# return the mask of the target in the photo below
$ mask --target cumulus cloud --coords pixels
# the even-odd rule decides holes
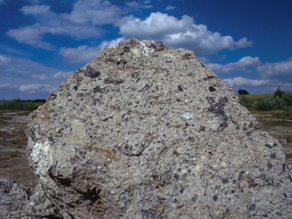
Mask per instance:
[[[41,91],[43,91],[51,93],[57,90],[57,87],[54,86],[49,84],[30,84],[28,85],[23,85],[19,87],[19,90],[23,92],[34,93]]]
[[[62,18],[71,22],[75,24],[85,24],[92,23],[93,25],[97,25],[110,24],[114,23],[119,19],[121,15],[125,13],[122,9],[116,6],[111,4],[109,1],[93,0],[80,0],[75,3],[74,3],[72,12],[68,15],[67,13],[62,15]]]
[[[12,29],[7,32],[7,35],[15,39],[16,40],[20,43],[24,43],[35,47],[53,51],[54,50],[56,49],[55,46],[50,43],[42,41],[42,35],[50,31],[47,29],[39,24],[34,24],[36,25],[22,27],[17,29]]]
[[[24,26],[17,29],[11,29],[6,34],[16,40],[20,43],[24,43],[35,47],[53,51],[56,50],[55,46],[50,43],[43,41],[44,34],[63,35],[71,37],[77,40],[92,38],[100,38],[104,32],[100,27],[100,25],[111,24],[117,25],[117,22],[120,22],[120,16],[126,12],[122,9],[112,4],[108,1],[79,0],[73,4],[73,8],[71,13],[56,13],[52,11],[50,6],[44,5],[37,5],[25,6],[21,8],[23,14],[32,16],[39,22],[32,25]]]
[[[249,79],[241,77],[235,77],[233,78],[228,78],[224,79],[225,83],[232,87],[245,86],[259,86],[268,84],[272,81],[269,80],[263,79],[258,80],[256,79]]]
[[[99,46],[95,47],[90,47],[86,45],[82,45],[76,48],[61,48],[59,54],[69,61],[75,63],[86,63],[91,61],[96,57],[99,52],[105,48],[108,48],[117,46],[119,42],[120,42],[126,39],[122,38],[120,38],[110,41],[103,41]]]
[[[263,78],[274,77],[274,76],[287,75],[291,75],[292,77],[292,58],[290,58],[286,61],[279,62],[273,63],[266,63],[262,65],[257,67],[257,69],[260,74]]]
[[[225,65],[213,63],[208,63],[206,64],[208,68],[216,73],[228,73],[237,70],[246,70],[244,69],[248,66],[252,66],[259,65],[261,64],[261,60],[260,62],[259,57],[255,57],[255,58],[248,56],[241,58],[238,62],[230,63]]]
[[[246,37],[241,38],[237,43],[236,41],[233,46],[234,47],[229,48],[232,50],[232,49],[243,48],[252,46],[252,41],[248,41]]]
[[[158,12],[155,13],[151,13],[151,15],[144,20],[130,16],[127,17],[120,26],[120,34],[124,35],[126,38],[130,38],[134,37],[141,40],[144,39],[154,39],[163,41],[173,48],[177,48],[181,47],[193,50],[195,51],[197,55],[213,54],[223,49],[233,49],[247,47],[253,44],[245,38],[240,39],[237,43],[231,36],[221,36],[221,34],[217,32],[214,33],[208,30],[206,25],[200,24],[195,24],[193,18],[186,15],[183,15],[181,19]]]
[[[170,5],[166,7],[166,10],[173,10],[177,7],[175,7],[171,5]]]
[[[199,55],[213,54],[223,49],[229,49],[244,48],[253,44],[244,37],[236,41],[230,36],[222,36],[217,32],[212,32],[208,30],[206,25],[200,24],[195,24],[193,18],[186,15],[182,16],[181,19],[158,12],[152,14],[144,20],[131,16],[123,16],[130,11],[135,9],[152,7],[149,0],[145,0],[143,4],[134,1],[124,3],[128,6],[124,8],[113,5],[108,1],[98,0],[78,0],[73,5],[73,10],[69,13],[54,13],[49,5],[35,5],[25,6],[21,8],[22,14],[34,17],[37,22],[35,24],[9,30],[6,34],[16,40],[20,43],[24,43],[39,48],[55,51],[56,47],[52,44],[43,40],[45,34],[58,35],[65,35],[77,40],[102,37],[105,32],[102,28],[102,25],[112,24],[120,29],[120,33],[126,39],[134,37],[141,40],[146,39],[153,39],[162,41],[166,43],[172,48],[177,48],[182,47],[193,50]],[[173,6],[169,5],[166,10],[174,10]]]

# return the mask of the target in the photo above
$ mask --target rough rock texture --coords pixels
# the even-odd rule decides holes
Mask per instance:
[[[28,196],[26,189],[17,184],[16,182],[10,179],[8,179],[0,178],[0,218],[6,218],[4,219],[13,218],[11,219],[21,218],[21,216],[25,216],[24,211],[26,207]]]
[[[219,78],[196,59],[194,52],[183,49],[171,50],[163,42],[129,40],[119,44],[117,48],[106,49],[99,53],[96,59],[69,77],[54,94],[47,99],[47,103],[30,115],[29,129],[28,156],[31,164],[39,178],[39,188],[27,207],[27,213],[31,215],[65,218],[230,218],[292,218],[292,168],[284,165],[285,156],[279,142],[262,129],[257,121],[239,102],[237,95]]]

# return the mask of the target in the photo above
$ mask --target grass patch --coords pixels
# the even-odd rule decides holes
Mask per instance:
[[[270,93],[266,94],[259,94],[243,95],[239,95],[239,97],[240,99],[244,97],[249,101],[253,101],[251,102],[257,101],[266,97],[273,97],[273,93]]]

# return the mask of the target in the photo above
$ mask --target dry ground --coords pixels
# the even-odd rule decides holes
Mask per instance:
[[[18,112],[4,111],[0,111],[0,177],[10,178],[15,180],[16,182],[24,185],[30,188],[34,187],[36,182],[36,178],[28,164],[28,160],[26,158],[26,149],[27,139],[25,133],[26,126],[27,124],[28,112]]]
[[[290,119],[283,119],[285,118],[284,114],[287,112],[283,111],[275,111],[269,112],[271,111],[267,112],[251,112],[257,119],[262,125],[263,128],[271,135],[279,140],[283,147],[284,151],[286,155],[286,163],[292,163],[292,120]]]
[[[28,162],[26,158],[26,149],[27,139],[25,133],[26,126],[27,124],[28,112],[22,112],[0,111],[0,177],[11,178],[17,182],[33,189],[37,180],[32,170],[28,165]],[[286,155],[286,163],[292,163],[292,120],[287,120],[279,119],[276,115],[283,113],[279,111],[278,114],[274,112],[252,112],[261,124],[263,128],[273,136],[279,139],[284,148]]]

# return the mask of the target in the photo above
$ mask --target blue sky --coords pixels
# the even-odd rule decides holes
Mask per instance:
[[[282,89],[292,91],[292,45],[291,41],[292,33],[292,1],[288,0],[235,0],[147,0],[137,1],[69,0],[0,0],[0,68],[0,99],[44,99],[49,95],[57,90],[60,84],[79,68],[92,61],[101,50],[107,47],[117,46],[119,42],[132,38],[164,41],[171,49],[184,48],[193,50],[199,59],[227,83],[236,92],[240,89],[245,89],[251,93],[269,93],[274,91],[280,84]]]

